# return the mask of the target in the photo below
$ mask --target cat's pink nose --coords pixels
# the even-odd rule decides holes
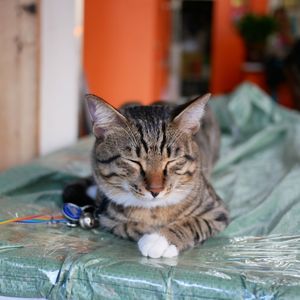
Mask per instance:
[[[147,187],[148,191],[152,194],[153,197],[155,197],[164,189],[162,176],[158,173],[154,174],[151,174],[147,179]]]
[[[149,184],[148,186],[148,190],[151,194],[154,198],[155,197],[164,189],[163,185],[159,185],[155,184],[151,183],[153,184]]]

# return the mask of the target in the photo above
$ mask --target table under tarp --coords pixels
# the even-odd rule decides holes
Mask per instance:
[[[222,146],[220,159],[215,167],[212,180],[217,192],[225,201],[230,210],[231,222],[225,231],[196,248],[186,251],[177,258],[153,259],[142,257],[135,243],[120,239],[98,229],[89,231],[79,228],[70,228],[63,224],[12,224],[0,225],[0,295],[15,297],[37,297],[51,299],[228,299],[300,299],[300,115],[278,106],[265,94],[253,85],[243,84],[232,93],[224,96],[215,97],[211,104],[216,113],[222,129]],[[89,157],[94,137],[88,137],[71,147],[34,161],[29,164],[6,171],[0,175],[0,219],[37,214],[59,215],[62,205],[61,193],[64,185],[77,178],[91,174]]]

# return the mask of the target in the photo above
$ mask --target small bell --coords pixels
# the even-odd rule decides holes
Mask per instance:
[[[67,225],[70,227],[75,227],[79,225],[83,228],[86,229],[91,229],[99,226],[99,221],[96,215],[96,210],[95,206],[88,205],[81,207],[75,204],[71,203],[64,203],[63,210],[62,209],[63,214],[66,218],[68,221]]]
[[[98,221],[91,212],[83,212],[79,219],[79,223],[82,228],[87,229],[91,229],[97,227],[99,225],[98,222]]]

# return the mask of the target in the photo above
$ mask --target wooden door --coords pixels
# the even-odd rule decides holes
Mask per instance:
[[[14,165],[25,162],[37,155],[38,147],[37,135],[38,129],[38,58],[38,27],[39,17],[38,0],[1,0],[0,3],[0,108],[0,171]]]

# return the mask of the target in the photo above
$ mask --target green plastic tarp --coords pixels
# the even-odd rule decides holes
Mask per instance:
[[[182,253],[178,258],[153,259],[142,257],[135,243],[117,238],[98,229],[89,231],[78,228],[70,228],[63,224],[0,224],[0,295],[15,297],[37,297],[51,299],[245,299],[300,299],[300,115],[278,106],[265,94],[255,86],[246,83],[239,86],[232,94],[216,97],[211,104],[217,115],[222,131],[222,146],[220,159],[215,167],[212,180],[217,191],[229,207],[232,222],[225,231],[200,246]],[[12,169],[0,175],[0,219],[4,219],[36,214],[59,215],[62,204],[61,193],[64,184],[76,178],[90,175],[89,155],[94,138],[90,137],[70,148],[62,150],[23,166]]]

